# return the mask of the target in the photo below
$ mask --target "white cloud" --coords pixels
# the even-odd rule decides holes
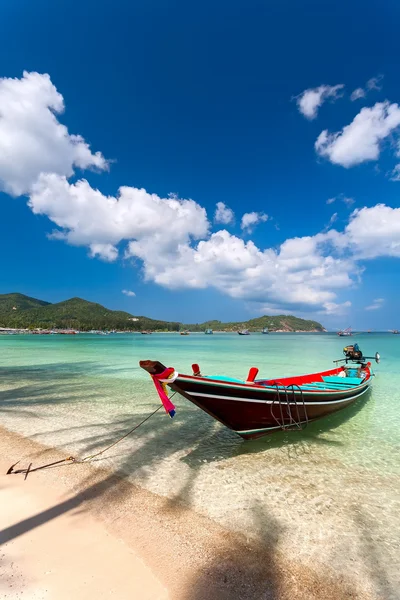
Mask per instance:
[[[114,262],[118,257],[118,249],[111,244],[97,243],[90,243],[89,246],[90,252],[90,256],[94,257],[98,257],[106,262]],[[61,232],[56,232],[57,238],[62,239],[65,235]]]
[[[28,193],[41,172],[50,172],[69,177],[74,173],[74,168],[94,168],[103,170],[109,167],[101,152],[92,153],[89,146],[81,136],[69,134],[67,128],[59,122],[56,116],[64,111],[63,97],[58,92],[47,74],[31,73],[24,72],[22,79],[0,78],[0,189],[14,196]]]
[[[344,87],[344,84],[339,84],[334,86],[324,85],[315,88],[311,88],[304,91],[297,97],[297,105],[300,112],[302,114],[307,118],[311,120],[316,118],[319,109],[325,100],[330,99],[333,101],[342,96],[341,92]]]
[[[71,184],[57,175],[42,175],[31,196],[30,205],[34,212],[46,215],[61,228],[56,236],[72,244],[88,246],[92,252],[107,260],[115,260],[117,251],[116,245],[127,239],[125,256],[140,259],[145,279],[171,289],[213,287],[232,297],[268,305],[277,310],[321,311],[325,314],[340,314],[350,306],[348,301],[339,302],[336,295],[354,284],[361,273],[357,260],[379,256],[400,256],[400,210],[381,205],[354,211],[344,232],[332,230],[312,236],[288,239],[277,249],[257,247],[252,240],[247,242],[222,229],[208,237],[208,223],[205,210],[192,200],[164,199],[135,188],[120,188],[118,198],[107,197],[90,187],[86,180]]]
[[[336,221],[338,217],[338,213],[336,212],[337,213],[333,213],[329,221],[328,228]]]
[[[346,167],[350,167],[366,161],[379,159],[381,142],[400,126],[400,107],[396,104],[391,104],[387,102],[377,103],[371,108],[363,108],[354,119],[351,124],[345,127],[340,132],[330,133],[326,130],[322,131],[315,143],[315,148],[318,154],[327,158],[333,163]]]
[[[109,261],[116,259],[118,254],[116,245],[125,240],[147,240],[159,254],[167,253],[178,245],[188,243],[190,238],[199,239],[207,235],[209,225],[205,209],[192,200],[181,200],[169,198],[161,198],[155,194],[149,194],[146,190],[130,187],[120,187],[118,197],[105,196],[99,191],[92,188],[85,179],[70,185],[65,177],[54,174],[42,174],[33,186],[29,201],[29,205],[34,213],[47,215],[60,229],[55,235],[73,245],[82,246],[89,246],[92,254]]]
[[[350,97],[351,101],[354,101],[366,97],[367,93],[374,90],[379,91],[383,88],[380,84],[383,78],[383,75],[381,75],[372,78],[367,81],[365,89],[360,87],[353,91]]]
[[[269,217],[266,214],[258,212],[252,212],[250,213],[246,213],[242,216],[241,223],[241,228],[250,232],[258,223],[267,221]]]
[[[122,290],[122,293],[127,296],[131,297],[135,297],[136,295],[136,293],[135,292],[130,290],[124,290],[126,289]]]
[[[343,232],[332,230],[312,236],[288,239],[277,250],[270,248],[260,249],[251,241],[247,242],[222,230],[193,246],[186,244],[177,246],[171,255],[160,257],[143,239],[141,243],[130,242],[130,252],[143,261],[145,278],[169,288],[203,288],[211,286],[233,297],[257,302],[278,311],[288,309],[321,311],[326,314],[344,314],[351,305],[349,301],[338,302],[337,297],[338,292],[347,288],[358,280],[363,270],[358,261],[379,256],[400,256],[400,210],[381,205],[370,208],[365,208],[354,211],[347,226]]]
[[[392,171],[390,179],[393,181],[400,181],[400,164],[397,164]]]
[[[400,164],[397,164],[393,169],[391,173],[390,174],[390,180],[393,181],[400,181]],[[400,141],[397,142],[397,146],[396,157],[400,159]]]
[[[275,311],[290,310],[321,311],[325,314],[339,314],[349,308],[350,302],[337,297],[360,277],[361,270],[358,261],[379,256],[400,256],[400,210],[383,205],[354,210],[343,233],[332,229],[312,236],[288,239],[277,248],[258,248],[252,240],[246,241],[223,230],[208,235],[210,226],[205,209],[193,200],[179,198],[175,195],[165,198],[134,187],[120,187],[117,196],[107,196],[90,186],[85,178],[72,184],[68,180],[76,168],[107,168],[107,163],[100,153],[92,154],[82,137],[70,135],[54,116],[63,110],[63,100],[46,75],[25,74],[21,80],[0,79],[0,178],[3,189],[13,195],[29,193],[29,206],[35,214],[45,215],[58,227],[50,236],[70,244],[87,247],[90,255],[111,262],[118,258],[120,245],[125,258],[140,259],[145,279],[171,289],[213,287],[229,296],[271,307]],[[374,144],[395,127],[398,106],[385,103],[366,110],[378,110],[374,123]],[[245,213],[240,223],[245,231],[268,218],[264,213]],[[217,207],[227,220],[230,209],[220,202]],[[345,128],[338,138],[348,135]],[[127,296],[135,293],[124,289]],[[338,196],[344,202],[351,200]]]
[[[289,308],[321,309],[325,303],[334,301],[336,297],[336,290],[345,288],[352,284],[351,274],[358,269],[351,261],[324,255],[324,247],[329,239],[325,234],[309,237],[286,240],[277,251],[272,249],[261,250],[251,241],[246,242],[224,230],[213,233],[209,239],[200,241],[196,246],[179,245],[172,254],[160,256],[154,247],[145,240],[129,243],[129,252],[143,261],[145,278],[172,289],[213,287],[235,298],[239,298]]]
[[[354,101],[358,99],[362,98],[366,96],[366,93],[363,88],[357,88],[352,92],[350,97],[351,101]]]
[[[338,196],[330,198],[325,203],[329,205],[335,202],[337,200],[342,202],[348,206],[348,207],[352,206],[355,202],[354,198],[348,197],[347,197],[343,194],[339,194]]]
[[[383,78],[383,75],[379,75],[379,76],[369,79],[366,85],[366,86],[368,90],[375,90],[379,91],[382,89],[381,82]]]
[[[330,232],[335,231],[331,229],[332,225],[338,220],[338,213],[336,212],[332,214],[328,222],[322,230],[320,235],[327,234],[325,233]]]
[[[374,300],[372,304],[366,307],[365,306],[365,310],[377,310],[383,307],[383,305],[385,301],[383,298],[378,298]]]
[[[357,209],[351,214],[350,221],[343,234],[336,239],[335,243],[340,246],[349,248],[356,259],[369,259],[386,256],[400,257],[400,208],[392,208],[382,204],[378,204],[370,208],[365,207],[361,209]]]
[[[321,314],[332,315],[342,315],[346,314],[351,306],[351,301],[346,301],[340,304],[333,302],[326,302],[322,311],[320,310]]]
[[[234,220],[234,214],[233,210],[228,207],[222,202],[217,202],[216,209],[214,217],[214,222],[224,224],[231,224]]]

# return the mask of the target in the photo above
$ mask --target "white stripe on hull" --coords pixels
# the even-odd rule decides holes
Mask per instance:
[[[186,394],[196,397],[199,397],[228,400],[238,402],[267,404],[272,405],[272,404],[277,405],[279,399],[271,400],[262,400],[241,398],[212,394],[185,391]],[[352,401],[365,393],[369,389],[369,385],[359,393],[353,396],[338,400],[330,400],[323,402],[310,402],[304,401],[305,406],[320,406],[338,404]],[[300,398],[297,402],[290,401],[286,403],[286,397],[282,395],[281,404],[286,405],[300,406],[304,404]]]
[[[294,429],[300,425],[306,425],[311,421],[302,421],[298,424],[299,423],[291,423],[293,424],[288,423],[284,425],[284,428],[280,425],[264,428],[255,429],[247,430],[232,430],[236,433],[245,435],[265,431]]]

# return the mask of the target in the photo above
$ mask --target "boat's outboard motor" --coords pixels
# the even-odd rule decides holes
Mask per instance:
[[[337,363],[345,362],[347,365],[348,361],[360,364],[362,367],[368,365],[367,360],[375,360],[376,364],[380,362],[380,356],[378,352],[375,353],[375,356],[364,356],[357,343],[354,343],[354,345],[350,345],[343,348],[343,353],[345,358],[333,362]]]
[[[346,359],[350,360],[359,361],[363,359],[363,355],[357,343],[353,344],[355,345],[350,345],[343,348],[343,352],[346,358]]]

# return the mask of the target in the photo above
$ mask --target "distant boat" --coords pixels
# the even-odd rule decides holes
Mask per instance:
[[[395,334],[400,334],[400,331],[398,330],[393,330],[392,333]]]
[[[187,331],[182,331],[181,330],[180,335],[189,335],[189,332]]]
[[[265,334],[269,334],[269,330],[266,326],[264,329],[263,327],[262,333]]]
[[[204,333],[207,335],[211,335],[213,334],[213,330],[211,329],[206,329]]]
[[[147,330],[143,330],[142,332],[141,330],[141,334],[145,335],[146,334],[152,334],[152,332]]]
[[[245,330],[241,330],[237,332],[240,335],[250,335],[250,331],[249,333],[248,329],[243,329]]]
[[[338,331],[338,335],[342,337],[347,336],[352,336],[352,334],[351,327],[346,328],[348,329]]]

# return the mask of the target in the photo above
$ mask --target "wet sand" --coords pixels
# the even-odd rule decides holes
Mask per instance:
[[[26,466],[32,461],[35,466],[63,458],[60,453],[5,430],[0,430],[0,448],[1,462],[0,491],[1,597],[13,600],[27,598],[38,600],[53,599],[120,598],[191,600],[230,599],[259,600],[309,600],[378,599],[371,590],[338,576],[328,570],[315,572],[308,565],[290,563],[274,548],[274,537],[279,535],[279,525],[274,522],[269,523],[265,544],[249,540],[227,531],[219,525],[181,505],[132,485],[122,476],[85,464],[71,464],[31,473],[25,482],[23,475],[4,475],[9,465],[22,457],[21,465]]]

